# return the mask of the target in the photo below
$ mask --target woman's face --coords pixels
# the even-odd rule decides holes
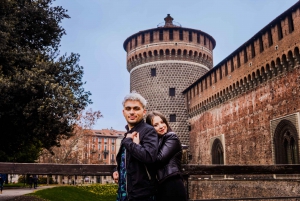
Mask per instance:
[[[159,116],[154,116],[152,120],[152,124],[156,131],[159,135],[165,135],[163,134],[167,133],[167,126]]]

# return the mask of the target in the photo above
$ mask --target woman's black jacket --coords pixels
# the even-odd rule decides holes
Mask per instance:
[[[166,179],[172,176],[181,174],[181,165],[182,151],[182,147],[180,141],[174,132],[169,132],[160,137],[159,140],[159,149],[156,161],[157,166],[158,164],[157,178],[159,182],[160,183],[161,183]]]

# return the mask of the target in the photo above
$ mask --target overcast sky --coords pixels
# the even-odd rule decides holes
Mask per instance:
[[[179,23],[184,27],[197,29],[207,33],[213,37],[216,41],[216,46],[213,52],[213,56],[214,66],[235,50],[270,22],[297,2],[297,0],[177,0],[152,0],[148,1],[136,0],[56,0],[53,5],[59,5],[66,9],[71,18],[63,20],[62,25],[65,29],[68,35],[63,36],[60,50],[62,54],[67,53],[68,55],[72,52],[81,54],[80,65],[84,67],[84,74],[83,81],[87,82],[84,86],[85,90],[92,93],[91,99],[94,103],[87,107],[96,110],[100,110],[104,117],[97,121],[93,129],[113,128],[117,130],[123,130],[126,123],[122,114],[122,104],[123,97],[130,91],[129,74],[126,68],[126,53],[122,46],[126,38],[139,31],[157,27],[159,23],[163,22],[167,14],[171,14],[175,21]]]

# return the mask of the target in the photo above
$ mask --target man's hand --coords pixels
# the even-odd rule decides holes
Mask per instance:
[[[132,133],[128,133],[126,137],[127,138],[131,138],[132,139],[134,143],[139,144],[139,133],[135,131]]]
[[[133,142],[137,144],[141,143],[140,142],[139,135],[139,133],[136,133],[135,137],[133,138]]]
[[[116,172],[113,172],[113,178],[116,184],[117,183],[118,185],[119,177],[118,171],[114,171]]]

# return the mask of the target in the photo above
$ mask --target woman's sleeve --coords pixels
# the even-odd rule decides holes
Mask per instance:
[[[176,136],[170,135],[172,136],[166,136],[166,139],[162,139],[164,140],[162,145],[158,152],[157,161],[157,163],[167,163],[175,154],[181,150],[181,145],[179,140]]]

